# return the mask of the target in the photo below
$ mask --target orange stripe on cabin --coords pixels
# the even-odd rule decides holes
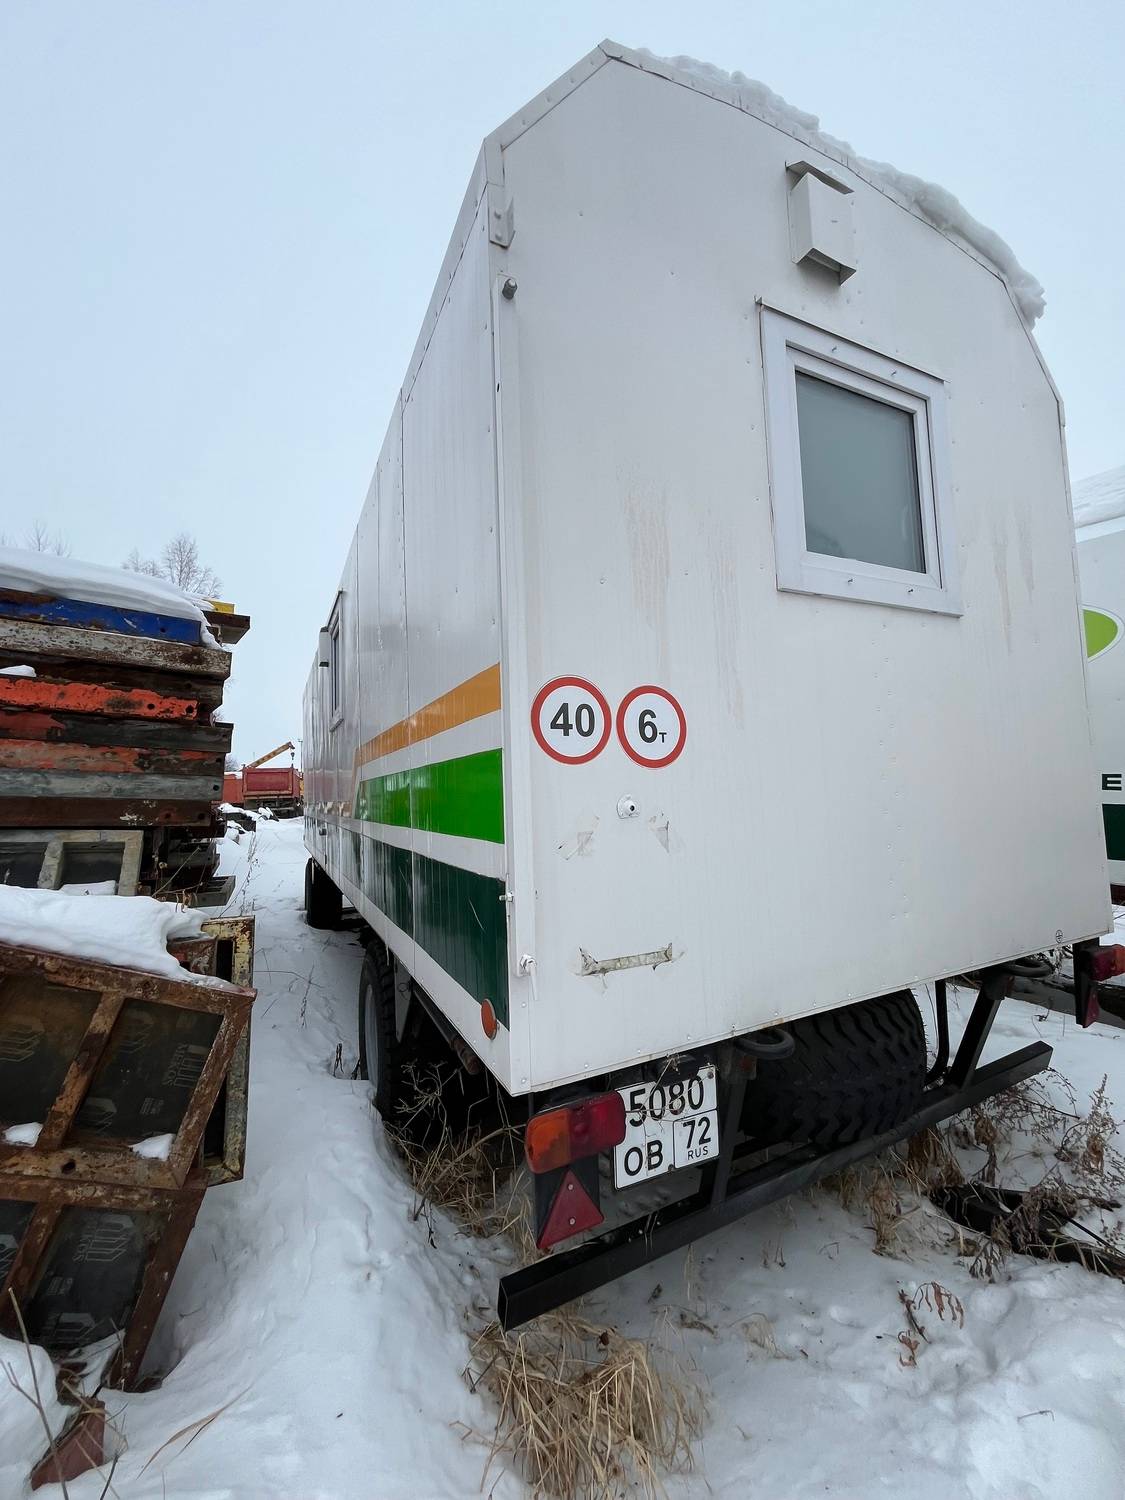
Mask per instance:
[[[355,752],[354,765],[356,771],[363,764],[428,739],[439,733],[498,710],[501,705],[501,684],[500,665],[496,664],[468,679],[360,746]]]
[[[157,719],[193,719],[198,717],[198,702],[194,699],[170,696],[141,689],[125,689],[84,682],[53,682],[48,680],[0,675],[0,707],[42,709]]]

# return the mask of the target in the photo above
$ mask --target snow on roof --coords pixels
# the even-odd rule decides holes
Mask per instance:
[[[1105,521],[1114,520],[1125,515],[1125,465],[1087,478],[1073,486],[1072,495],[1075,525],[1080,528]]]
[[[938,185],[903,172],[890,164],[862,158],[850,144],[822,132],[818,117],[793,106],[762,83],[737,71],[730,72],[687,56],[663,58],[641,48],[635,52],[603,42],[626,62],[635,59],[641,66],[680,75],[681,81],[709,92],[717,88],[736,94],[738,107],[838,160],[872,185],[884,191],[949,237],[968,246],[1002,274],[1027,324],[1031,327],[1044,312],[1045,296],[1041,285],[1018,261],[1013,251],[1001,237],[973,217],[952,193]]]
[[[144,896],[89,895],[0,885],[0,941],[80,958],[87,958],[155,974],[191,981],[192,977],[166,949],[169,939],[198,936],[202,929],[203,914],[175,904]]]
[[[203,643],[215,647],[218,643],[208,629],[204,614],[198,603],[181,589],[164,579],[141,573],[13,547],[0,547],[0,589],[39,593],[91,603],[156,613],[201,622]]]

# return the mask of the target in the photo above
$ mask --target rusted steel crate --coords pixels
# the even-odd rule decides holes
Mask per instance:
[[[104,1342],[106,1353],[105,1384],[131,1389],[136,1385],[146,1349],[204,1195],[203,1186],[170,1191],[0,1175],[0,1331],[13,1338],[21,1335],[11,1300],[14,1295],[32,1342],[43,1345],[55,1358],[74,1357]]]
[[[224,982],[169,978],[26,948],[0,945],[0,1175],[170,1188],[182,1186],[196,1161],[204,1130],[249,1019],[254,990]],[[42,1125],[35,1144],[5,1143],[4,1129],[27,1124]],[[165,1156],[138,1155],[133,1146],[164,1134],[174,1137]]]
[[[59,889],[66,885],[97,883],[113,880],[118,895],[136,895],[144,853],[143,832],[120,829],[78,830],[36,828],[18,831],[0,829],[0,883],[26,888]]]
[[[242,1179],[245,1167],[250,1059],[250,1023],[236,1044],[231,1063],[204,1132],[199,1154],[190,1180],[212,1186]],[[249,989],[253,986],[255,916],[215,917],[204,922],[204,937],[179,940],[169,946],[176,958],[193,972],[216,976]]]
[[[213,1186],[242,1179],[245,1170],[249,1084],[251,1025],[249,1021],[232,1054],[231,1063],[205,1130],[193,1179]],[[209,919],[204,924],[204,931],[215,938],[216,945],[214,974],[244,988],[253,988],[254,968],[255,917],[250,915]]]

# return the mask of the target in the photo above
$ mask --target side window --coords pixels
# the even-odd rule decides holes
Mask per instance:
[[[944,384],[937,378],[771,310],[762,309],[762,333],[770,475],[778,588],[952,614],[961,613],[949,486]]]
[[[342,689],[343,685],[343,664],[341,654],[341,601],[338,600],[328,625],[328,661],[330,726],[334,727],[343,715]]]

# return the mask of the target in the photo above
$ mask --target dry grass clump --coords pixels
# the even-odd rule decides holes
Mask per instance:
[[[485,1389],[497,1404],[498,1416],[485,1473],[498,1454],[514,1458],[534,1496],[562,1500],[608,1500],[629,1483],[651,1497],[661,1493],[660,1472],[686,1471],[692,1464],[691,1444],[703,1421],[705,1407],[696,1387],[653,1346],[569,1314],[550,1314],[514,1334],[506,1334],[493,1321],[474,1340],[466,1375],[473,1390]]]
[[[411,1071],[409,1096],[395,1124],[387,1126],[387,1133],[401,1157],[415,1195],[411,1217],[423,1219],[433,1242],[431,1210],[435,1207],[451,1215],[467,1232],[482,1237],[517,1234],[527,1212],[515,1190],[521,1155],[519,1132],[504,1119],[470,1118],[459,1131],[454,1129],[447,1110],[448,1084],[438,1067]]]
[[[866,1211],[875,1237],[873,1249],[879,1254],[904,1254],[925,1225],[932,1235],[943,1228],[945,1240],[971,1258],[970,1273],[986,1280],[995,1276],[1013,1251],[1042,1254],[1064,1224],[1076,1224],[1076,1217],[1119,1208],[1125,1185],[1125,1157],[1113,1143],[1118,1128],[1103,1079],[1083,1111],[1068,1081],[1052,1070],[1050,1092],[1039,1076],[988,1099],[942,1127],[930,1127],[875,1159],[858,1164],[824,1182],[848,1211]],[[917,1213],[927,1198],[971,1182],[995,1187],[1004,1168],[1017,1172],[1022,1181],[1035,1177],[1012,1212],[997,1220],[989,1235],[969,1235],[949,1221]],[[1125,1246],[1120,1226],[1101,1226],[1100,1231],[1084,1228],[1105,1249],[1119,1254]]]
[[[492,1321],[473,1338],[465,1375],[472,1389],[484,1391],[496,1405],[495,1429],[483,1440],[489,1450],[485,1471],[503,1454],[521,1471],[534,1495],[559,1500],[594,1500],[617,1495],[627,1482],[653,1497],[660,1492],[659,1473],[690,1467],[692,1439],[703,1420],[703,1403],[695,1388],[660,1350],[566,1311],[547,1315],[515,1333],[506,1334]],[[464,1231],[482,1237],[506,1237],[523,1260],[538,1258],[531,1227],[531,1195],[524,1190],[521,1133],[504,1118],[495,1097],[464,1099],[452,1093],[439,1065],[413,1070],[406,1106],[387,1133],[401,1157],[414,1192],[413,1216],[422,1219],[434,1244],[433,1208],[451,1215]]]

